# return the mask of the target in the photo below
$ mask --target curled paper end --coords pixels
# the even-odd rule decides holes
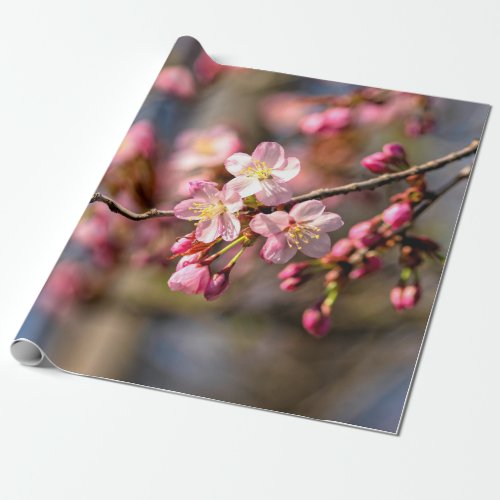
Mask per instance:
[[[199,51],[199,53],[203,53],[203,56],[210,60],[213,64],[222,65],[212,57],[198,40],[192,36],[188,35],[181,35],[176,41],[174,45],[174,50],[185,51],[191,50],[192,51]]]
[[[22,364],[28,366],[39,366],[43,362],[46,357],[44,353],[39,346],[31,341],[24,339],[18,339],[13,342],[11,346],[11,353],[16,360]]]

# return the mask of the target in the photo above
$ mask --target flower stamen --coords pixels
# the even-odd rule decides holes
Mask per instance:
[[[256,178],[260,180],[264,180],[270,178],[272,175],[272,169],[267,166],[266,162],[260,161],[253,158],[252,164],[244,169],[241,173],[243,175]]]
[[[190,220],[195,220],[204,221],[212,219],[217,216],[227,212],[227,208],[220,200],[216,203],[193,202],[190,209],[196,215],[190,218]]]
[[[289,247],[295,246],[297,249],[301,250],[303,244],[308,244],[311,240],[320,238],[320,229],[313,225],[307,225],[295,224],[289,227],[287,235],[287,240]]]

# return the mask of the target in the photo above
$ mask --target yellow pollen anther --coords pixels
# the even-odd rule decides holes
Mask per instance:
[[[319,239],[320,235],[320,230],[317,226],[309,225],[294,224],[288,228],[287,240],[289,247],[295,246],[298,250],[302,249],[302,244],[307,244],[313,239]]]
[[[252,177],[256,178],[260,180],[264,180],[270,178],[272,173],[272,168],[267,167],[266,163],[255,159],[253,159],[252,164],[244,169],[242,172],[242,174],[248,177]]]
[[[226,212],[227,208],[222,202],[218,201],[219,202],[213,204],[209,203],[197,202],[193,202],[190,209],[196,215],[190,219],[192,220],[199,219],[200,221],[204,221],[212,219],[217,216],[222,214]]]

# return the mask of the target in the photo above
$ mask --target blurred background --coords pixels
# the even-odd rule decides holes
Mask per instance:
[[[133,222],[110,212],[104,204],[93,204],[87,209],[18,335],[39,343],[53,362],[66,370],[157,387],[225,401],[394,432],[398,424],[442,270],[440,263],[427,261],[421,269],[422,300],[414,310],[395,312],[388,297],[400,273],[396,252],[385,254],[383,269],[348,285],[335,303],[330,335],[319,340],[308,335],[301,326],[301,315],[321,294],[321,281],[312,281],[294,293],[281,292],[277,275],[282,266],[270,266],[258,257],[261,241],[246,252],[233,271],[230,291],[214,302],[206,302],[203,297],[171,292],[166,283],[176,266],[168,250],[176,238],[192,230],[192,224],[170,218]],[[419,164],[465,146],[480,135],[488,112],[485,105],[362,87],[217,64],[208,57],[196,41],[185,36],[178,41],[98,188],[135,212],[154,207],[168,209],[187,196],[187,181],[200,178],[222,182],[231,178],[223,167],[223,160],[236,151],[251,152],[259,142],[273,140],[283,145],[287,155],[301,159],[302,171],[292,182],[295,194],[372,177],[359,163],[361,158],[380,149],[385,142],[400,142],[407,150],[411,164]],[[351,226],[386,209],[389,197],[406,187],[395,183],[377,190],[329,199],[326,205],[344,218],[345,227],[332,234],[334,241],[346,235]],[[466,188],[464,182],[432,206],[416,223],[414,232],[436,239],[446,255]],[[438,187],[468,162],[464,159],[427,176],[430,188]],[[326,121],[323,113],[333,110]]]

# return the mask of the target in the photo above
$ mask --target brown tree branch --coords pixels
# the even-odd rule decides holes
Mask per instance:
[[[443,167],[450,163],[474,154],[478,150],[479,140],[474,140],[466,147],[462,149],[451,153],[445,156],[407,169],[399,172],[384,174],[365,181],[352,183],[343,186],[331,188],[323,188],[292,198],[284,207],[289,208],[297,203],[309,200],[316,199],[320,200],[329,197],[348,194],[354,192],[366,190],[372,190],[384,185],[392,183],[409,177],[413,175],[426,173]],[[97,192],[93,196],[89,203],[101,202],[105,203],[111,211],[121,215],[131,220],[138,221],[159,217],[169,217],[174,215],[173,210],[161,210],[153,208],[143,213],[136,213],[131,211],[108,197]]]
[[[423,174],[443,167],[448,164],[471,155],[478,150],[479,140],[474,140],[466,147],[458,151],[449,154],[445,156],[425,163],[421,165],[414,166],[402,171],[394,173],[383,174],[365,181],[353,183],[338,187],[332,188],[322,188],[303,195],[297,196],[291,199],[287,206],[291,206],[297,203],[313,199],[322,199],[335,196],[348,194],[353,192],[365,190],[372,190],[384,185],[398,181],[417,174]]]
[[[417,218],[435,202],[460,182],[469,178],[472,170],[472,166],[466,166],[460,170],[458,174],[438,189],[432,192],[427,193],[426,198],[417,206],[413,212],[412,220],[410,222],[399,228],[383,234],[383,243],[399,235],[403,234],[412,227]],[[350,257],[349,262],[355,264],[361,261],[367,253],[381,245],[378,241],[376,244],[370,247],[364,248],[357,251]]]
[[[97,192],[91,197],[90,203],[100,202],[105,203],[112,212],[119,214],[131,220],[139,221],[152,218],[173,216],[175,213],[171,210],[161,210],[154,208],[142,213],[135,213],[108,197]]]
[[[462,181],[469,178],[472,170],[472,166],[467,166],[462,168],[457,175],[437,190],[431,193],[417,207],[414,211],[413,218],[414,219],[420,215],[423,212],[438,199]]]

